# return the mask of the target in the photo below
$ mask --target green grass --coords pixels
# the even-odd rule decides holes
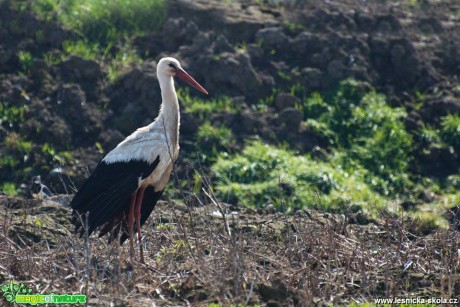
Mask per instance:
[[[319,207],[329,210],[347,210],[347,208],[361,208],[366,211],[373,212],[382,207],[385,202],[384,198],[372,189],[365,179],[366,170],[358,166],[353,170],[346,169],[341,165],[334,162],[325,162],[319,161],[307,155],[297,155],[292,151],[264,144],[259,141],[249,142],[242,152],[231,157],[220,156],[212,168],[215,174],[215,189],[222,201],[237,200],[247,206],[254,207],[263,207],[270,203],[274,204],[278,210],[289,212],[293,210],[308,207]]]
[[[94,60],[102,64],[106,63],[109,81],[113,81],[124,71],[129,67],[141,62],[140,57],[132,47],[131,43],[134,37],[159,30],[165,19],[166,0],[84,0],[80,1],[74,0],[26,0],[13,2],[12,6],[19,10],[33,12],[41,19],[59,23],[77,33],[80,38],[64,41],[62,47],[62,53],[48,53],[41,55],[46,62],[52,65],[60,63],[69,55],[79,56],[86,59]],[[21,72],[25,74],[33,61],[32,54],[23,51],[20,55]],[[37,30],[36,37],[38,41],[46,35],[42,30]],[[17,25],[18,31],[21,25]]]
[[[441,119],[441,126],[440,133],[441,137],[445,143],[453,147],[460,155],[460,116],[455,114],[449,114]]]
[[[113,81],[129,68],[135,65],[142,63],[142,59],[130,45],[131,44],[125,44],[120,49],[112,58],[109,63],[109,72],[108,74],[109,80]]]
[[[14,132],[10,132],[5,138],[4,142],[5,148],[9,150],[10,151],[15,151],[23,153],[30,153],[32,150],[33,146],[32,142],[24,140],[22,136]]]
[[[81,57],[85,59],[94,59],[99,58],[102,56],[100,47],[98,43],[93,43],[83,40],[77,40],[75,41],[69,40],[63,42],[62,47],[65,55],[73,55]]]
[[[110,1],[106,0],[68,0],[64,1],[56,0],[35,0],[33,1],[23,1],[16,4],[19,9],[32,11],[45,20],[54,21],[58,21],[79,34],[82,38],[94,43],[98,42],[104,45],[117,44],[120,40],[136,35],[159,29],[163,22],[165,17],[166,0],[114,0]]]
[[[201,162],[207,165],[211,163],[215,162],[219,154],[226,153],[230,151],[231,147],[235,142],[232,132],[230,129],[222,125],[217,127],[216,126],[212,126],[210,122],[206,121],[203,125],[200,126],[196,136],[197,152],[200,152]]]
[[[406,114],[402,108],[393,108],[386,101],[385,97],[375,92],[370,85],[352,80],[345,80],[334,90],[327,93],[313,93],[302,99],[302,105],[296,106],[304,112],[306,127],[317,134],[317,138],[328,144],[330,153],[327,161],[318,161],[308,156],[299,156],[291,151],[257,143],[252,143],[239,154],[228,157],[220,156],[212,167],[216,175],[218,184],[216,188],[221,198],[241,201],[248,205],[262,206],[272,202],[281,210],[290,210],[311,206],[317,206],[336,209],[345,204],[356,204],[371,212],[385,203],[401,199],[413,199],[414,192],[433,187],[433,183],[419,184],[414,182],[409,169],[413,154],[414,142],[413,137],[406,131],[404,121]],[[444,134],[455,141],[457,120],[452,117],[443,120]],[[429,143],[441,141],[442,133],[430,127],[426,127],[422,133]],[[293,93],[300,95],[301,91],[293,87]],[[268,102],[273,103],[275,91]]]
[[[14,196],[18,195],[19,191],[15,183],[9,182],[5,182],[0,185],[0,190],[4,192],[6,195],[10,196]]]
[[[30,52],[19,51],[19,60],[20,68],[21,72],[26,73],[28,72],[33,62],[33,58]]]
[[[367,84],[349,80],[342,81],[337,89],[325,95],[314,93],[303,99],[303,109],[306,119],[306,126],[311,130],[317,133],[319,138],[331,146],[335,151],[343,153],[342,158],[344,165],[352,166],[357,163],[368,171],[367,182],[382,194],[395,196],[405,191],[411,184],[407,172],[411,158],[411,151],[413,147],[412,136],[405,130],[404,119],[407,113],[401,108],[393,108],[387,104],[384,96],[377,93]]]
[[[239,105],[232,102],[230,97],[226,96],[219,97],[211,99],[202,99],[197,97],[191,96],[188,88],[181,88],[177,90],[178,97],[182,107],[185,108],[186,111],[195,115],[203,121],[210,118],[209,117],[212,113],[223,112],[233,114],[237,113],[241,108]]]
[[[0,125],[2,125],[8,129],[15,128],[19,124],[25,121],[25,117],[26,107],[25,105],[18,106],[11,103],[7,101],[0,101]]]

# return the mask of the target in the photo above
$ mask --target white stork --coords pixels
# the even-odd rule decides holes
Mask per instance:
[[[94,171],[78,191],[70,205],[73,209],[72,220],[81,236],[87,228],[88,235],[98,229],[100,237],[112,230],[111,240],[117,237],[121,228],[120,245],[129,237],[131,258],[134,256],[133,235],[135,226],[138,234],[140,253],[140,261],[144,263],[140,228],[146,221],[163,191],[168,181],[179,151],[179,130],[180,116],[178,100],[175,89],[173,77],[177,76],[201,92],[208,94],[206,90],[187,73],[183,70],[178,60],[170,57],[161,58],[157,66],[157,75],[161,89],[162,103],[158,116],[152,123],[137,130],[120,143],[101,160]]]

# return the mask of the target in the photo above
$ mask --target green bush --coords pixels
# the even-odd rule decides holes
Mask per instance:
[[[420,130],[419,134],[418,134],[420,141],[423,146],[427,146],[430,145],[440,147],[444,144],[442,140],[438,129],[436,129],[429,125],[423,125]]]
[[[411,135],[405,129],[403,120],[406,115],[404,111],[400,108],[393,108],[387,105],[383,96],[373,92],[364,96],[361,100],[359,106],[352,110],[349,125],[351,131],[350,136],[350,143],[351,145],[350,156],[358,161],[374,175],[383,179],[381,186],[376,186],[377,190],[387,195],[394,195],[404,190],[410,183],[408,179],[407,172],[411,158],[410,151],[413,144]]]
[[[18,194],[19,190],[16,185],[15,183],[10,182],[7,182],[0,184],[0,191],[3,191],[6,195],[11,196],[15,196]]]
[[[441,137],[445,143],[453,147],[460,154],[460,116],[455,114],[449,114],[441,119],[441,132],[440,130]]]
[[[201,155],[202,161],[206,164],[214,162],[219,154],[220,153],[229,151],[231,146],[234,144],[234,140],[232,132],[230,129],[224,126],[217,127],[213,126],[208,121],[199,127],[196,137],[197,141],[197,149]]]
[[[413,143],[411,135],[405,129],[404,120],[406,113],[402,108],[393,108],[386,103],[384,96],[376,93],[368,84],[351,80],[342,81],[336,90],[325,95],[326,98],[317,93],[312,94],[309,98],[304,99],[304,111],[308,118],[305,125],[314,131],[336,150],[345,154],[341,155],[343,165],[354,165],[353,161],[365,168],[368,172],[365,177],[367,182],[377,191],[385,195],[398,195],[411,185],[407,173],[411,157],[410,153]]]
[[[25,121],[26,105],[18,106],[14,105],[7,101],[0,101],[0,125],[4,126],[8,129],[15,128],[19,124]]]
[[[270,203],[274,204],[279,210],[289,212],[296,209],[315,206],[330,210],[345,210],[343,204],[353,204],[371,212],[382,206],[384,202],[383,198],[372,190],[364,179],[366,171],[358,166],[353,172],[346,170],[339,164],[335,164],[339,159],[329,162],[318,161],[308,156],[297,155],[290,151],[263,144],[259,141],[255,141],[248,144],[241,154],[237,154],[231,157],[220,156],[212,167],[215,177],[215,191],[222,200],[236,202],[253,207],[263,207]]]

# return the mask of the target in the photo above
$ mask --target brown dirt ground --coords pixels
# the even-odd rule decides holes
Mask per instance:
[[[212,303],[278,306],[285,305],[321,305],[372,302],[376,298],[394,297],[457,298],[460,292],[459,236],[454,229],[438,230],[427,233],[418,223],[403,216],[382,215],[377,221],[367,220],[355,215],[333,215],[310,210],[299,211],[291,216],[259,210],[233,208],[222,204],[228,229],[218,206],[211,204],[198,207],[188,207],[173,201],[160,203],[143,229],[146,264],[142,264],[129,258],[128,243],[121,247],[118,243],[108,244],[105,238],[90,237],[88,243],[71,234],[70,211],[63,203],[68,203],[70,197],[56,196],[50,200],[31,200],[25,203],[15,198],[0,197],[0,284],[13,280],[26,282],[41,293],[86,293],[91,305],[139,306],[148,304],[165,305],[200,305]]]

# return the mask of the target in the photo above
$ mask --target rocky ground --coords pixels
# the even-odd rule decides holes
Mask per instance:
[[[1,283],[10,279],[34,281],[42,291],[87,292],[95,304],[154,301],[159,304],[219,303],[272,304],[278,302],[332,304],[372,301],[375,297],[426,295],[457,297],[460,293],[457,222],[458,212],[452,211],[450,230],[427,231],[411,220],[382,215],[380,221],[303,210],[292,216],[248,209],[228,208],[229,234],[217,209],[209,198],[203,197],[204,206],[188,208],[180,204],[161,205],[145,229],[148,260],[145,266],[130,261],[126,249],[93,238],[89,247],[71,235],[68,208],[51,200],[43,201],[31,199],[28,186],[36,174],[57,194],[72,194],[103,155],[134,129],[155,119],[160,100],[153,61],[166,55],[180,58],[189,72],[211,93],[211,97],[227,95],[242,108],[236,114],[216,113],[210,117],[211,123],[226,123],[241,144],[244,139],[258,136],[270,143],[285,142],[300,152],[307,153],[318,148],[328,150],[320,136],[302,126],[303,115],[295,107],[299,98],[290,94],[291,87],[299,84],[304,92],[326,91],[347,77],[367,82],[389,98],[391,105],[403,107],[407,112],[405,127],[415,135],[426,125],[439,126],[441,117],[451,113],[460,114],[460,53],[460,7],[456,1],[307,1],[291,1],[282,5],[251,1],[171,0],[168,4],[166,21],[160,30],[133,38],[133,47],[145,62],[125,69],[115,80],[109,80],[109,70],[103,62],[72,55],[59,62],[52,59],[63,55],[62,43],[79,35],[57,23],[45,21],[29,12],[13,10],[7,1],[0,1],[0,97],[3,108],[12,107],[10,113],[0,112],[0,151],[4,159],[0,171],[0,182],[13,182],[23,188],[19,198],[1,198],[0,243],[7,247],[0,254]],[[411,170],[415,175],[443,178],[459,172],[459,152],[420,141],[416,143]],[[183,178],[192,166],[180,163],[191,153],[200,121],[184,107],[181,125],[182,150],[176,173]],[[274,94],[274,103],[261,112],[257,104]]]

